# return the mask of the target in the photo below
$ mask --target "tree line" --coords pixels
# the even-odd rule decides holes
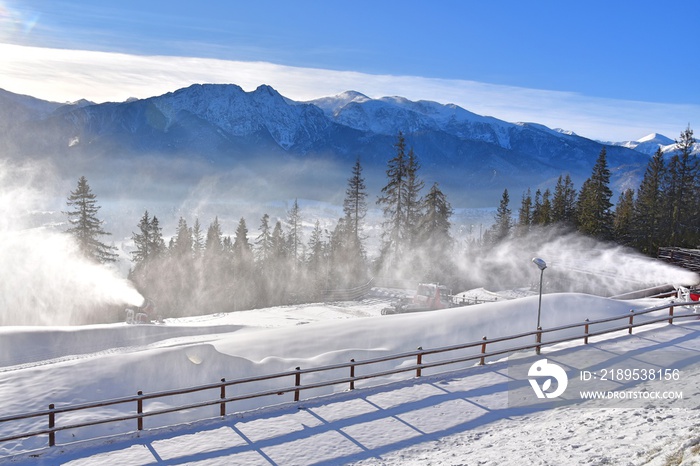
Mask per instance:
[[[170,315],[204,314],[322,299],[327,290],[349,288],[365,283],[372,277],[380,277],[385,284],[428,281],[460,286],[460,278],[455,265],[455,242],[450,234],[453,209],[438,184],[434,183],[426,193],[418,159],[412,148],[408,148],[403,134],[399,133],[394,147],[394,156],[387,162],[386,183],[376,201],[383,214],[381,249],[377,258],[367,258],[364,229],[369,197],[360,159],[356,159],[347,182],[342,215],[331,232],[323,229],[318,219],[307,241],[302,235],[302,213],[296,199],[284,219],[272,220],[267,213],[260,218],[257,232],[250,233],[245,218],[240,218],[233,237],[224,235],[217,216],[205,230],[197,218],[191,227],[184,218],[180,218],[175,232],[166,244],[158,218],[145,211],[132,237],[135,247],[129,276],[141,293],[153,300]],[[523,193],[517,215],[512,214],[508,189],[504,190],[493,224],[479,241],[471,244],[468,254],[483,254],[504,240],[525,236],[540,227],[555,225],[606,241],[615,241],[654,256],[659,246],[697,247],[700,242],[700,190],[697,155],[692,154],[694,139],[692,130],[688,127],[677,142],[677,150],[667,161],[660,149],[650,160],[638,190],[625,189],[614,207],[605,147],[601,151],[590,176],[577,191],[568,174],[560,176],[554,188]],[[84,254],[101,263],[116,260],[115,249],[98,240],[106,234],[97,215],[99,207],[86,179],[82,177],[68,199],[70,229]]]
[[[148,297],[170,315],[186,315],[228,311],[323,299],[326,291],[358,287],[379,274],[389,280],[400,278],[439,280],[446,277],[444,263],[448,262],[452,244],[450,233],[452,208],[436,182],[423,197],[424,184],[419,175],[420,166],[413,149],[407,149],[404,135],[400,133],[394,146],[395,154],[387,166],[387,182],[376,202],[384,212],[381,253],[375,260],[368,258],[364,230],[369,197],[359,157],[351,169],[343,203],[343,214],[331,231],[325,230],[317,219],[307,241],[302,232],[302,212],[296,199],[284,219],[272,220],[267,213],[260,218],[257,232],[250,232],[245,218],[240,219],[233,236],[225,236],[217,216],[205,229],[196,218],[192,226],[181,216],[174,233],[166,243],[158,217],[146,211],[140,219],[132,236],[134,247],[129,278],[143,295]],[[99,207],[86,179],[81,176],[77,188],[68,198],[70,229],[85,255],[99,262],[116,261],[115,250],[98,240],[105,233],[97,216]],[[415,254],[415,250],[426,250],[424,254]]]
[[[530,189],[523,194],[516,218],[511,214],[509,192],[504,190],[495,218],[494,226],[485,234],[485,243],[492,246],[508,238],[527,235],[533,228],[551,225],[557,225],[603,241],[612,241],[638,250],[647,255],[656,256],[660,247],[665,246],[696,248],[700,245],[700,185],[698,156],[692,152],[695,142],[692,129],[688,127],[676,141],[676,149],[670,157],[666,157],[660,147],[649,161],[640,184],[636,191],[630,187],[621,193],[615,205],[612,200],[613,193],[610,187],[611,172],[608,167],[606,149],[602,149],[589,177],[577,191],[568,175],[560,176],[552,193],[549,189],[537,190],[533,198]]]

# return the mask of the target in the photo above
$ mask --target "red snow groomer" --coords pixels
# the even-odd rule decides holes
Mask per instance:
[[[156,316],[154,303],[149,299],[145,299],[142,305],[134,309],[128,308],[126,310],[126,323],[130,324],[162,323],[160,316]]]
[[[437,284],[426,284],[420,283],[412,299],[405,298],[391,305],[393,307],[385,308],[381,311],[382,315],[387,315],[414,312],[419,312],[443,309],[451,307],[451,298],[450,291],[447,287]]]

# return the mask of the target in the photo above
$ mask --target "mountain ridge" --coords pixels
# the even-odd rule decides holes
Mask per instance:
[[[492,205],[503,190],[551,188],[559,175],[570,174],[578,186],[587,177],[602,148],[606,147],[616,190],[635,187],[648,161],[648,153],[618,144],[605,144],[578,136],[574,132],[552,129],[537,123],[510,123],[492,117],[478,115],[456,105],[424,100],[413,101],[397,96],[374,99],[354,90],[305,102],[291,100],[266,84],[248,92],[235,84],[194,84],[162,95],[116,103],[91,103],[83,100],[70,104],[51,103],[5,91],[0,92],[0,128],[4,129],[4,145],[15,155],[26,158],[49,153],[55,160],[105,157],[136,161],[146,155],[198,159],[222,170],[236,164],[245,164],[254,158],[265,157],[270,160],[325,159],[346,167],[359,156],[378,182],[387,160],[393,156],[396,137],[401,131],[419,158],[426,178],[439,182],[453,192],[468,186]]]

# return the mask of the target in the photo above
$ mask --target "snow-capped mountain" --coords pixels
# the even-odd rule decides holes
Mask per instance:
[[[615,143],[610,143],[620,146],[632,149],[648,155],[653,155],[659,148],[669,150],[671,150],[671,146],[674,146],[675,141],[663,135],[657,133],[653,133],[634,141],[627,141]]]
[[[71,159],[71,168],[81,161],[100,157],[137,163],[142,156],[174,157],[204,161],[217,170],[262,158],[274,162],[265,170],[275,170],[274,160],[300,160],[321,159],[333,162],[348,169],[357,156],[361,158],[368,178],[381,178],[388,159],[395,155],[393,146],[400,131],[418,156],[427,182],[437,181],[449,190],[462,192],[465,197],[488,199],[490,205],[506,188],[517,193],[528,188],[553,188],[558,176],[568,173],[579,186],[588,175],[604,144],[578,136],[572,132],[549,128],[535,123],[512,123],[475,114],[455,105],[393,97],[374,99],[353,91],[308,102],[292,101],[265,84],[248,93],[236,85],[195,85],[163,95],[117,103],[94,104],[84,101],[68,104],[57,104],[4,92],[0,93],[0,124],[7,153],[20,157],[51,157],[59,164]],[[648,152],[639,150],[645,140],[636,145],[607,145],[608,162],[618,187],[625,188],[641,175],[648,159]]]

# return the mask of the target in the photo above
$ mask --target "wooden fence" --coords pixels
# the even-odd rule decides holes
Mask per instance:
[[[320,293],[325,302],[340,301],[352,301],[357,300],[369,293],[373,286],[374,279],[370,279],[367,283],[354,288],[346,289],[325,290]]]
[[[674,247],[663,247],[658,249],[657,257],[660,259],[686,269],[696,272],[700,272],[700,249],[690,249]]]
[[[21,432],[0,438],[0,443],[36,436],[48,435],[48,446],[56,446],[56,433],[62,431],[124,421],[134,421],[134,430],[139,431],[144,430],[144,418],[209,406],[219,406],[219,416],[226,416],[228,405],[237,401],[274,395],[293,394],[293,401],[298,402],[301,398],[301,392],[317,388],[342,385],[353,391],[356,381],[371,379],[409,372],[420,378],[423,370],[473,361],[482,366],[488,358],[518,351],[534,349],[538,355],[542,346],[583,339],[584,344],[588,344],[589,338],[623,330],[631,334],[634,328],[666,321],[671,325],[675,319],[688,318],[699,318],[698,314],[689,312],[674,315],[674,308],[700,305],[697,301],[668,304],[639,311],[631,310],[629,314],[556,327],[489,339],[485,336],[479,341],[450,346],[428,349],[419,348],[413,351],[370,359],[303,369],[298,366],[295,370],[228,381],[222,378],[219,382],[192,387],[151,393],[139,392],[134,396],[81,404],[56,407],[53,403],[45,410],[0,417],[0,425],[40,417],[47,419],[46,428],[27,432]],[[133,413],[85,422],[59,425],[60,414],[124,404],[133,406]],[[144,411],[144,401],[203,391],[214,391],[217,395],[210,400],[162,409]],[[237,395],[230,393],[235,387],[273,379],[289,380],[289,386],[246,394]],[[302,376],[314,373],[326,373],[345,369],[347,376],[302,385]],[[391,361],[407,361],[416,361],[411,365],[399,364],[393,369],[369,371],[358,375],[358,368]],[[424,356],[448,353],[478,347],[477,353],[426,362]],[[543,341],[542,335],[579,328],[584,331],[580,334]],[[487,345],[528,338],[530,342],[488,352]],[[635,322],[635,317],[644,315],[668,308],[668,315],[651,317]],[[622,321],[620,325],[594,331],[592,327]]]

